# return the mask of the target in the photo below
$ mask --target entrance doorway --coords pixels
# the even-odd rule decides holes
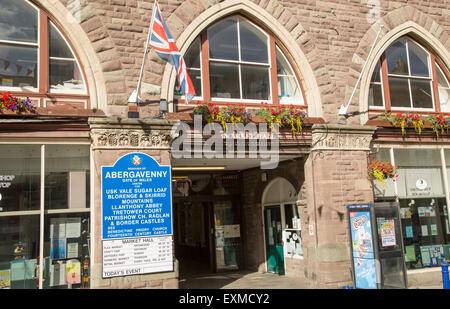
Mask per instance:
[[[273,206],[269,207],[264,207],[264,219],[266,223],[265,228],[266,251],[267,261],[267,272],[283,275],[285,274],[284,263],[284,255],[283,242],[282,231],[281,210],[279,206]]]
[[[241,238],[240,197],[237,190],[230,190],[230,187],[237,187],[238,177],[230,174],[222,175],[212,174],[204,175],[194,174],[196,175],[184,175],[184,181],[190,185],[180,185],[184,196],[174,196],[174,230],[175,254],[179,263],[180,277],[187,276],[243,269],[242,242]]]
[[[174,202],[175,252],[177,260],[184,263],[182,271],[188,272],[193,269],[200,272],[210,272],[214,270],[211,262],[211,236],[209,232],[212,227],[211,223],[210,214],[211,209],[210,202],[204,201],[194,201],[183,199],[176,199]]]
[[[270,182],[264,191],[262,200],[263,210],[263,222],[265,238],[266,272],[282,275],[286,275],[285,258],[294,259],[303,258],[301,231],[301,224],[299,212],[296,203],[296,192],[292,184],[285,179],[280,177]]]

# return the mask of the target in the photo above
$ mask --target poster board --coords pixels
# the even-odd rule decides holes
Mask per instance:
[[[353,271],[355,286],[356,288],[367,289],[377,289],[377,279],[376,270],[374,249],[372,229],[371,214],[370,210],[371,208],[371,204],[364,204],[360,205],[347,205],[349,219],[353,264]]]

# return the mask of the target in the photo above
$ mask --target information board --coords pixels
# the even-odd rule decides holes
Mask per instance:
[[[102,239],[116,239],[121,238],[172,235],[172,212],[171,189],[171,175],[170,166],[161,166],[151,157],[142,153],[130,153],[122,157],[112,166],[102,166]]]
[[[120,157],[113,166],[102,166],[102,255],[103,266],[102,277],[104,278],[152,273],[168,271],[173,271],[172,230],[171,166],[161,166],[151,157],[142,153],[131,153]]]
[[[103,240],[103,278],[132,275],[137,275],[149,273],[169,271],[173,271],[172,236],[162,236],[160,237],[148,237],[107,240]]]

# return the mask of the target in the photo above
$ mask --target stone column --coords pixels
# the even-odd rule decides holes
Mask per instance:
[[[142,152],[152,157],[161,165],[170,165],[170,143],[173,138],[171,134],[172,126],[177,122],[157,119],[153,120],[108,118],[90,118],[89,122],[91,130],[91,178],[92,182],[91,205],[91,217],[93,230],[91,232],[91,288],[98,288],[102,289],[111,288],[178,288],[178,264],[174,256],[174,272],[128,276],[102,279],[102,215],[101,166],[112,166],[123,155],[133,152]]]
[[[346,206],[352,204],[373,203],[372,185],[367,173],[367,157],[375,127],[347,125],[337,125],[317,124],[312,127],[312,150],[305,164],[305,182],[307,186],[307,217],[303,218],[304,232],[303,238],[306,258],[309,266],[304,270],[311,288],[339,288],[352,282],[351,272],[352,268],[350,238]]]

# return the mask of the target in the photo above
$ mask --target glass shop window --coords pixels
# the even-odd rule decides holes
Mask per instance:
[[[70,288],[89,288],[90,234],[89,183],[90,151],[89,146],[78,145],[0,145],[0,288],[7,289]],[[40,255],[42,245],[43,255]],[[42,171],[44,176],[41,181]]]
[[[405,259],[408,269],[412,269],[435,266],[440,266],[440,262],[450,259],[449,251],[450,247],[450,233],[449,229],[447,207],[445,198],[417,198],[415,199],[400,199],[400,214],[402,222],[403,236],[405,251]]]
[[[283,233],[285,253],[287,257],[299,257],[303,256],[302,247],[301,222],[299,213],[298,208],[295,204],[284,204],[285,228]]]
[[[410,269],[439,266],[442,261],[450,259],[449,249],[450,245],[447,206],[443,184],[441,156],[438,149],[394,149],[395,162],[398,166],[399,177],[397,182],[400,205],[400,213],[406,265]]]

